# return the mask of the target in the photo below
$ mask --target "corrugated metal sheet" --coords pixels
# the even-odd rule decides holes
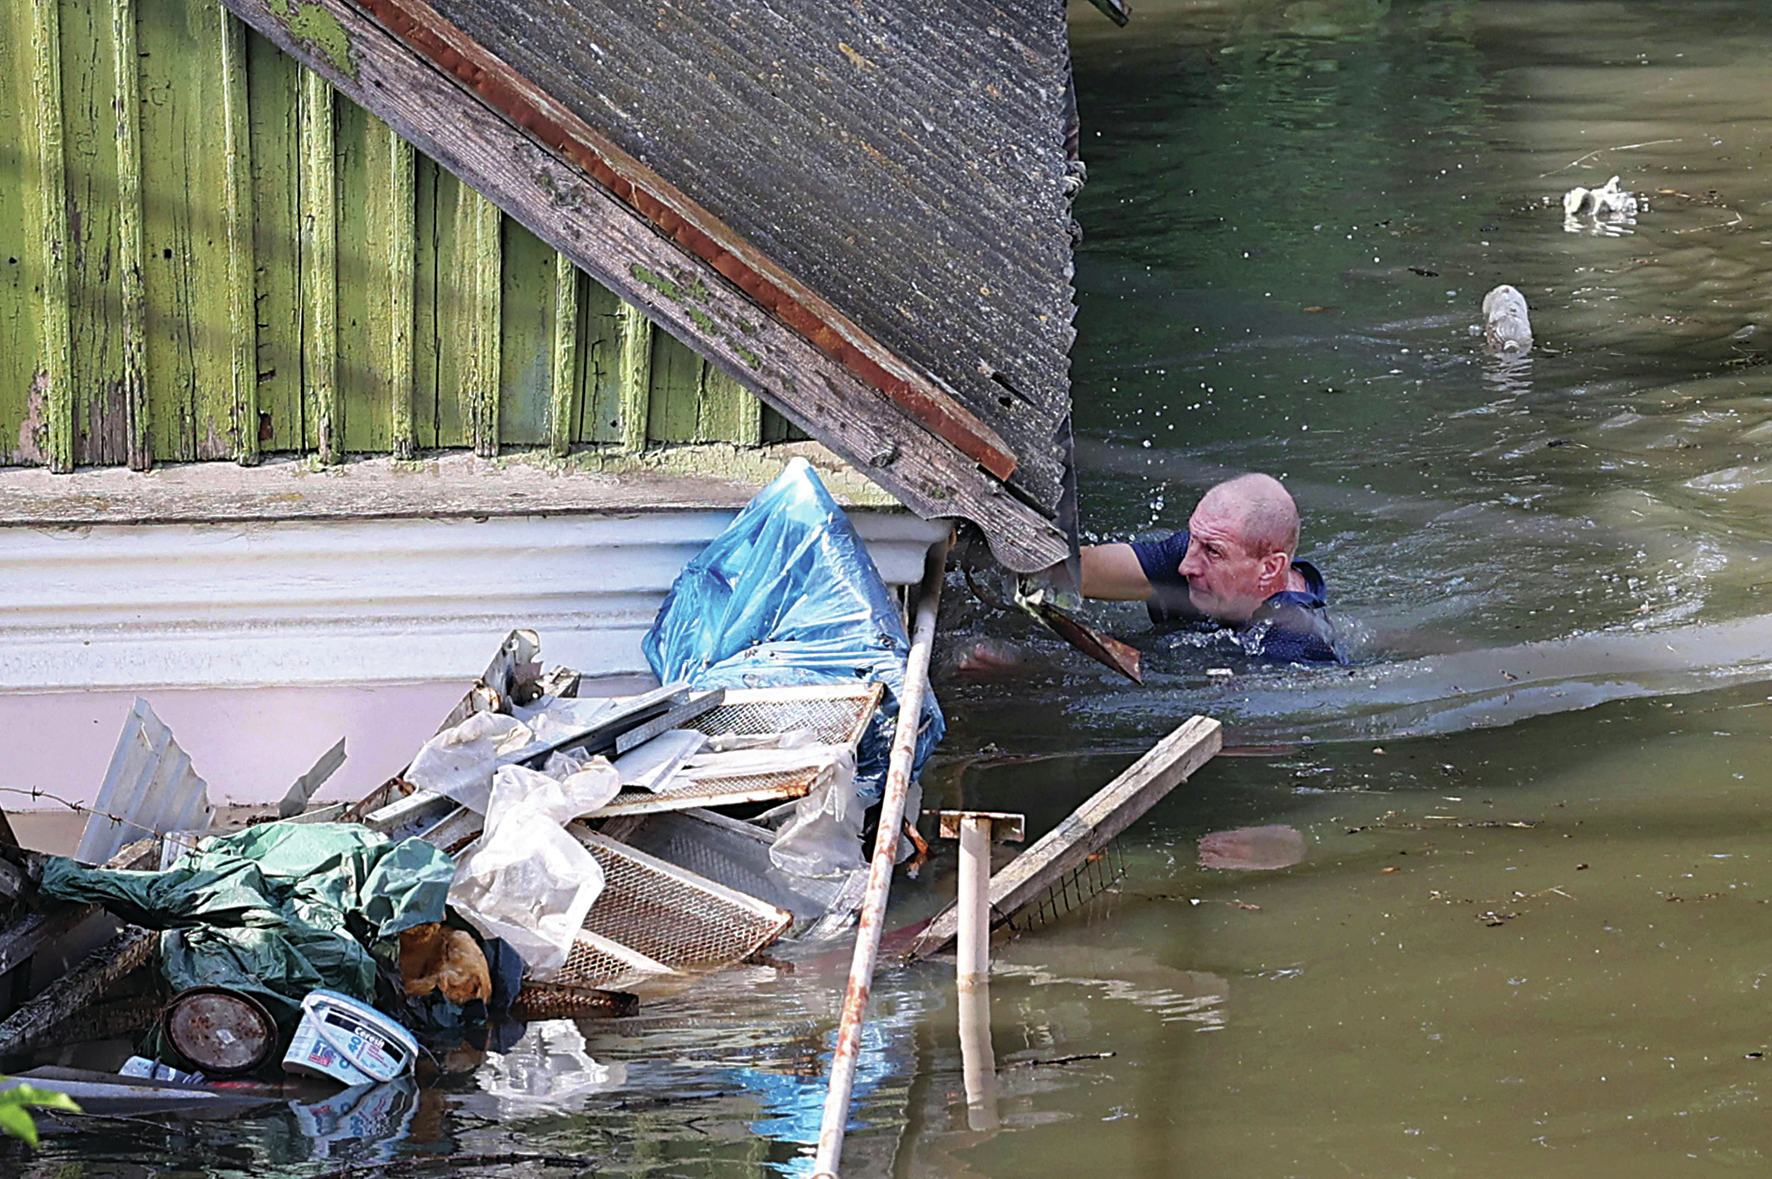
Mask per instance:
[[[190,760],[145,700],[137,698],[121,735],[74,857],[84,864],[104,864],[126,844],[145,837],[175,831],[194,831],[208,828],[214,813],[208,799],[206,782],[195,773]]]

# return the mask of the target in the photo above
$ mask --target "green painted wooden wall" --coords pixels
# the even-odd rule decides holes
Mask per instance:
[[[0,465],[111,465],[222,459],[251,463],[267,452],[410,455],[422,449],[611,446],[633,450],[657,443],[779,441],[795,432],[735,382],[649,322],[370,116],[209,0],[11,0],[0,8]]]

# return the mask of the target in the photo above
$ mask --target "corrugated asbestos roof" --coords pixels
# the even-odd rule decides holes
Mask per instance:
[[[640,4],[611,0],[431,0],[441,14],[718,217],[901,357],[941,379],[1013,448],[1020,462],[1008,482],[1049,511],[1057,501],[1061,471],[1051,438],[1069,409],[1069,351],[1073,336],[1069,208],[1061,190],[1068,45],[1063,5],[1057,2],[932,4],[812,0],[741,4],[694,0]]]
[[[1056,527],[1068,442],[1071,249],[1063,145],[1069,49],[1061,0],[999,6],[811,0],[733,5],[592,0],[319,0],[292,8],[274,0],[224,0],[229,7],[552,244],[925,516],[963,516],[981,524],[1000,558],[1025,570],[1062,558],[1065,540]]]

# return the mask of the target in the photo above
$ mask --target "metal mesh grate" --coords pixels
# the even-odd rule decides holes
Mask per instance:
[[[571,832],[590,850],[605,872],[605,887],[587,917],[584,928],[674,968],[729,962],[747,957],[779,937],[791,925],[791,914],[600,836],[577,823]]]
[[[575,941],[565,963],[555,975],[554,980],[562,984],[571,985],[605,987],[614,983],[636,981],[647,976],[645,972],[593,942],[582,938]]]
[[[697,811],[653,815],[622,841],[630,846],[730,888],[788,910],[798,919],[813,919],[823,915],[840,894],[840,882],[791,875],[774,867],[768,852],[774,833],[755,826]]]
[[[810,728],[824,744],[849,744],[858,741],[883,697],[884,684],[870,683],[851,686],[777,689],[729,689],[723,703],[689,726],[708,735],[779,733]]]

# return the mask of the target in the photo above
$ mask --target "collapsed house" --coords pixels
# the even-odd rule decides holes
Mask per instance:
[[[100,717],[61,692],[83,690],[109,723],[137,689],[277,689],[280,707],[389,761],[423,733],[435,706],[514,622],[547,632],[554,654],[612,692],[638,687],[638,640],[678,568],[793,454],[817,464],[890,585],[910,586],[951,520],[972,521],[1009,568],[1040,569],[1066,555],[1073,166],[1066,153],[1068,54],[1063,5],[931,12],[818,3],[788,11],[591,4],[329,0],[302,4],[127,0],[112,19],[67,0],[11,8],[0,52],[0,495],[0,724],[36,735],[17,763],[27,777],[64,762],[67,739]],[[254,737],[267,791],[312,759],[314,736],[231,709],[226,746]],[[382,706],[372,725],[346,692],[374,686]]]

